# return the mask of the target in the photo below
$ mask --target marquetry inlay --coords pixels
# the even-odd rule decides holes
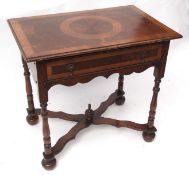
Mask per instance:
[[[122,29],[122,28],[121,24],[117,21],[108,17],[91,15],[85,15],[81,16],[78,16],[70,18],[69,18],[61,23],[60,26],[61,31],[70,36],[82,39],[102,39],[111,37],[119,33]]]

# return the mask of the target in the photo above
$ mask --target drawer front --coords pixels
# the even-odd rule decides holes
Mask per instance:
[[[96,72],[101,71],[119,68],[131,65],[142,64],[149,62],[159,61],[161,57],[162,46],[159,42],[158,44],[154,44],[123,49],[116,50],[112,51],[104,52],[100,54],[94,54],[90,56],[89,55],[85,56],[61,60],[51,62],[47,64],[47,74],[48,80],[60,78],[69,78],[74,76],[75,75],[80,75],[92,73]]]

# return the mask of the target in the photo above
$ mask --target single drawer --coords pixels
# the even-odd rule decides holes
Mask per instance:
[[[99,53],[88,54],[83,56],[71,57],[73,58],[60,59],[56,61],[51,62],[47,64],[47,74],[48,80],[60,78],[72,78],[70,77],[86,74],[102,71],[106,70],[117,69],[131,65],[142,64],[146,63],[147,62],[151,62],[160,61],[161,57],[162,48],[162,44],[160,43],[155,43],[157,44],[153,44],[142,46],[133,47],[121,49],[117,49],[106,51]]]

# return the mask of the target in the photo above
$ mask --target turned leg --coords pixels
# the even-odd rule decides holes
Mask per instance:
[[[153,94],[150,107],[149,115],[148,120],[147,127],[145,131],[143,131],[143,137],[145,141],[149,142],[153,141],[153,140],[155,137],[156,128],[154,127],[154,123],[156,111],[157,105],[158,94],[160,90],[159,86],[160,86],[161,81],[161,77],[159,75],[159,69],[157,68],[155,68],[154,72],[155,80],[155,84],[153,90]]]
[[[43,128],[43,133],[44,147],[44,151],[43,155],[44,157],[42,161],[42,165],[44,168],[49,170],[54,168],[56,164],[56,159],[54,158],[54,154],[53,154],[51,145],[50,130],[48,122],[47,113],[47,103],[41,103],[41,112]]]
[[[30,78],[30,74],[29,69],[27,64],[22,57],[22,61],[24,70],[25,81],[26,85],[26,90],[27,96],[28,106],[27,110],[28,114],[26,118],[28,123],[31,125],[33,125],[37,123],[38,121],[38,114],[37,116],[36,111],[34,105],[33,99],[32,88]]]
[[[117,97],[115,103],[118,105],[122,105],[125,101],[125,97],[124,96],[125,92],[123,90],[124,76],[125,75],[119,74],[119,80],[118,78],[119,83],[118,81]]]

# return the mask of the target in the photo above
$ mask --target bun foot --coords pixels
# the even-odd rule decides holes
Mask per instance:
[[[47,170],[51,170],[55,168],[56,164],[56,158],[55,160],[54,156],[48,159],[46,159],[45,157],[49,157],[44,155],[44,157],[44,159],[41,161],[43,162],[41,162],[43,167]]]
[[[153,128],[148,128],[144,131],[143,132],[142,134],[143,138],[146,142],[152,142],[154,139],[156,135],[155,132],[157,131],[155,127]]]
[[[28,114],[28,117],[27,115],[26,119],[28,123],[28,124],[33,125],[37,124],[39,120],[39,119],[38,115],[32,114]]]
[[[116,105],[123,105],[125,101],[125,97],[123,96],[119,97],[117,97],[116,102],[115,100]]]

